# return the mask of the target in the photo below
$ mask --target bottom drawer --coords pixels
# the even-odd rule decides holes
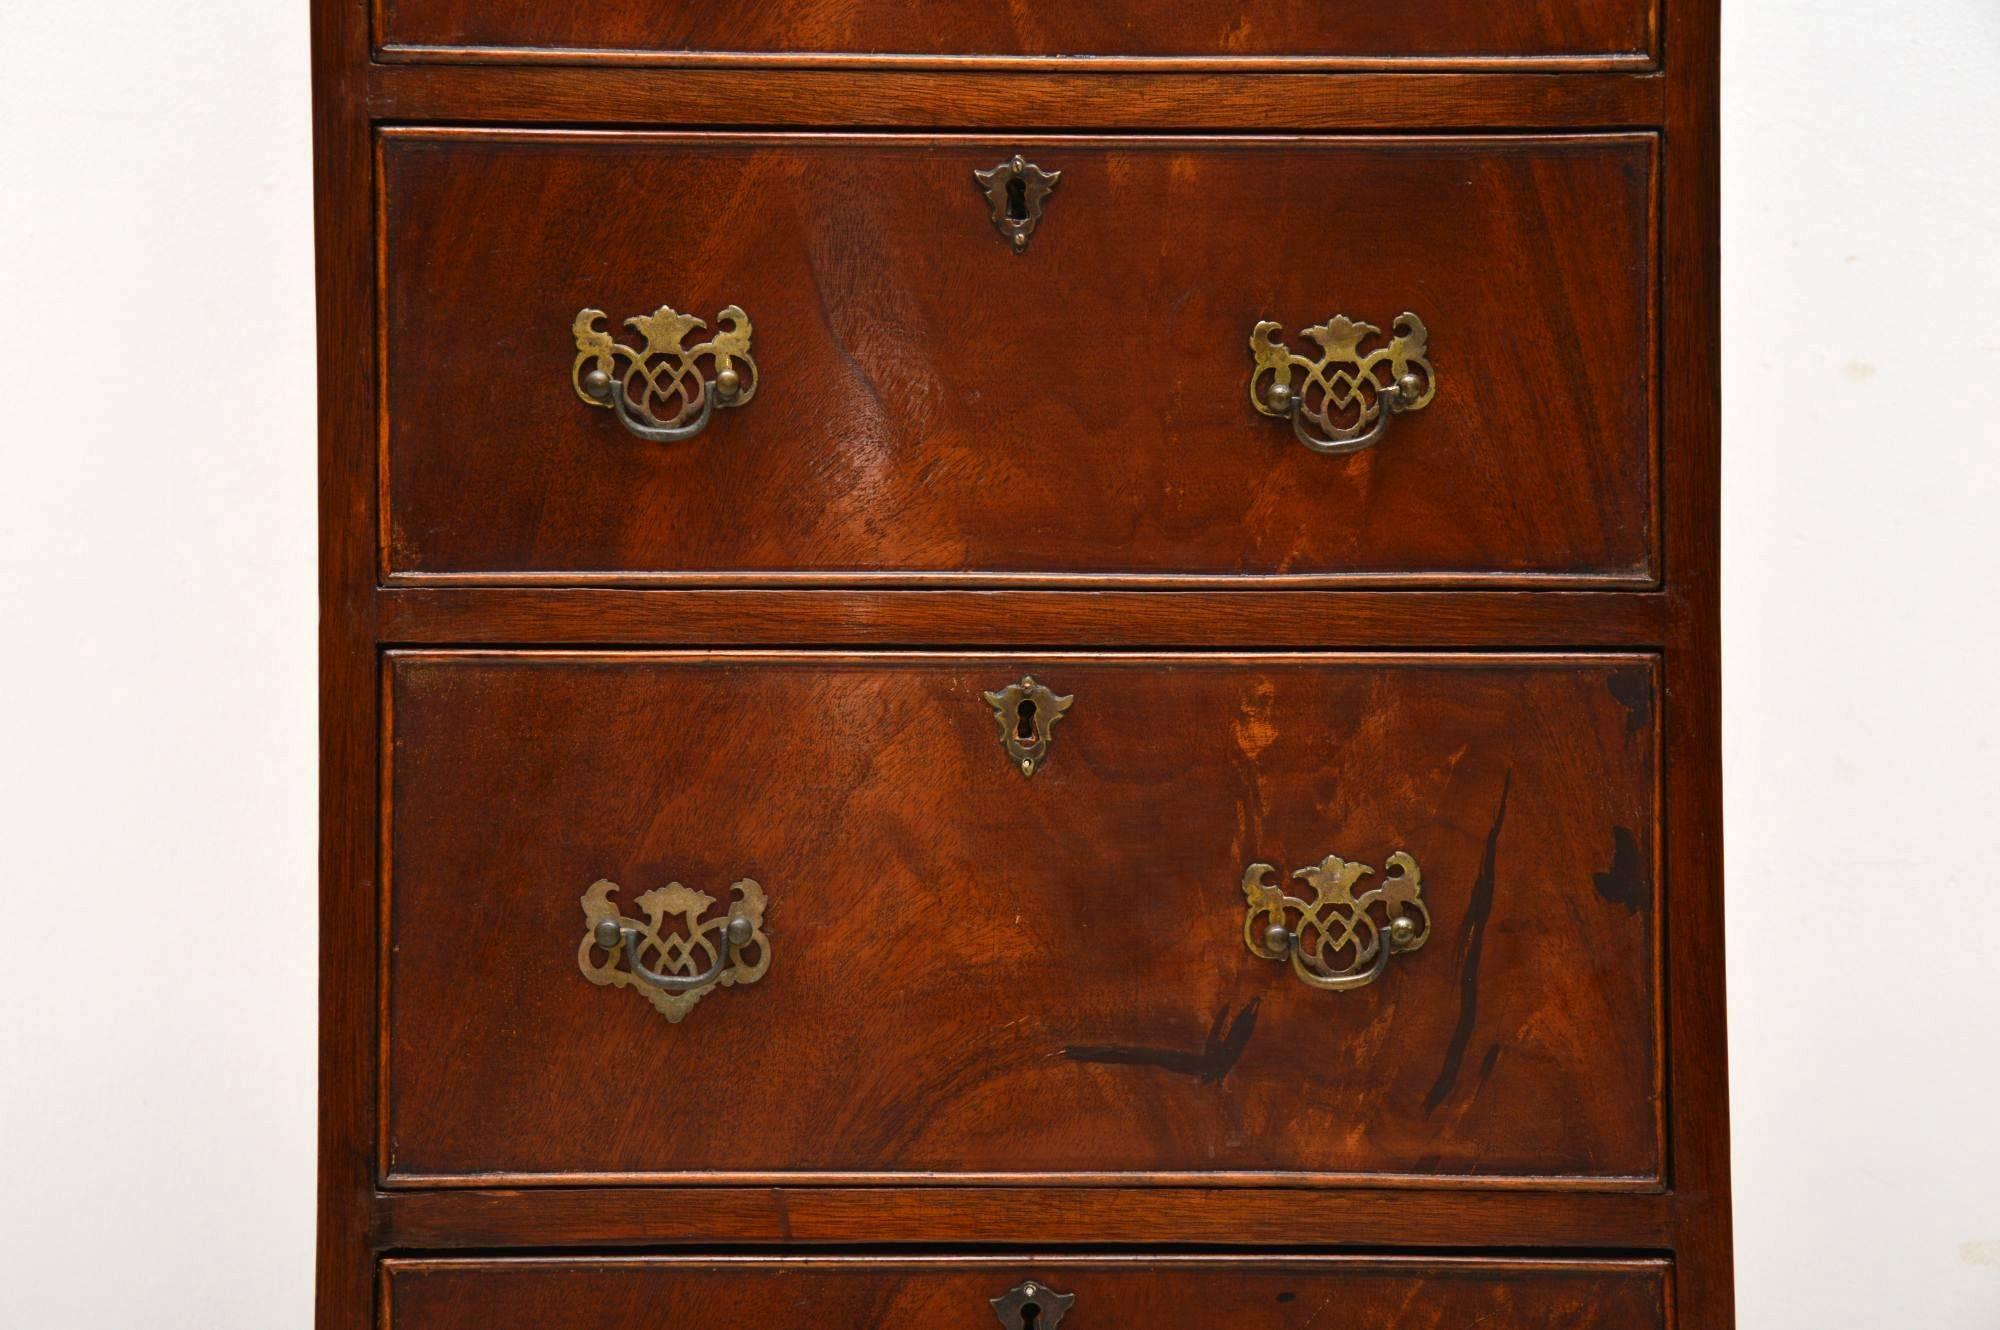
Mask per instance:
[[[1172,1330],[1300,1330],[1313,1325],[1343,1330],[1665,1330],[1668,1265],[1661,1261],[1592,1261],[1329,1257],[1199,1257],[1011,1258],[655,1258],[390,1261],[385,1267],[386,1325],[392,1330],[599,1330],[607,1326],[757,1327],[761,1330],[991,1330],[996,1324],[1012,1330]]]

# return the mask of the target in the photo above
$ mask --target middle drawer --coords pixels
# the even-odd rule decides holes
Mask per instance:
[[[1244,139],[393,131],[381,138],[384,489],[383,570],[391,580],[940,583],[1105,579],[1230,585],[1423,584],[1652,586],[1656,581],[1654,136],[1643,134]]]
[[[1647,655],[952,654],[395,652],[387,659],[387,952],[383,1172],[392,1183],[889,1178],[1398,1176],[1461,1184],[1529,1177],[1564,1186],[1654,1187],[1661,1177],[1657,660]]]

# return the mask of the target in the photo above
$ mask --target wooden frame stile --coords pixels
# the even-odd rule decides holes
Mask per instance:
[[[373,1207],[372,1144],[376,943],[376,756],[369,738],[375,723],[377,674],[374,530],[373,246],[367,78],[369,37],[363,5],[318,0],[312,14],[318,320],[320,592],[320,913],[319,1148],[316,1318],[320,1327],[365,1327],[374,1321],[376,1276],[372,1259],[379,1232]]]
[[[1508,68],[1229,73],[1200,68],[899,67],[449,63],[377,58],[369,0],[312,0],[319,352],[321,848],[317,1326],[361,1330],[386,1315],[377,1264],[386,1253],[825,1247],[1120,1247],[1162,1242],[1186,1249],[1334,1252],[1495,1249],[1669,1257],[1670,1324],[1681,1330],[1732,1330],[1733,1311],[1723,954],[1718,549],[1719,520],[1718,0],[1665,0],[1656,62],[1558,73]],[[378,1178],[379,962],[382,652],[398,646],[515,646],[1442,649],[1491,647],[1659,651],[1664,677],[1664,874],[1666,1187],[1657,1191],[1258,1185],[713,1186],[397,1189]],[[639,589],[573,586],[386,586],[378,558],[377,248],[373,134],[380,123],[509,126],[631,125],[942,129],[1301,131],[1639,129],[1660,131],[1658,383],[1661,586],[1656,590],[1226,590],[1150,588],[1138,581],[1091,589]]]
[[[1721,432],[1719,98],[1720,0],[1676,0],[1666,28],[1667,58],[1672,71],[1665,117],[1664,296],[1663,347],[1666,563],[1674,610],[1666,648],[1667,874],[1675,884],[1665,924],[1669,959],[1669,1077],[1675,1214],[1675,1295],[1678,1324],[1703,1330],[1727,1330],[1734,1322],[1724,945],[1720,631],[1720,522]]]

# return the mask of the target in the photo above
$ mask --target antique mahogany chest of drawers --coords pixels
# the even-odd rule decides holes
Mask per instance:
[[[571,1330],[665,1326],[1266,1330],[1725,1330],[1732,1322],[1722,979],[1717,666],[1715,0],[1097,0],[624,0],[315,0],[322,428],[323,872],[319,1323],[323,1330]]]

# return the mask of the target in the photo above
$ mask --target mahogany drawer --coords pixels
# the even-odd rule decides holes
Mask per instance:
[[[390,652],[385,667],[385,988],[381,1174],[393,1185],[786,1179],[934,1184],[998,1178],[1243,1181],[1373,1179],[1652,1190],[1662,1181],[1658,666],[1651,655]],[[633,978],[634,956],[651,973],[692,993]]]
[[[1330,1324],[1346,1330],[1404,1330],[1478,1326],[1504,1330],[1668,1330],[1668,1264],[1654,1260],[1539,1260],[1337,1257],[803,1257],[790,1259],[673,1257],[385,1261],[386,1330],[599,1330],[606,1325],[753,1325],[765,1330],[805,1330],[832,1325],[888,1330],[1295,1330]]]
[[[1651,586],[1658,584],[1655,303],[1656,136],[1643,134],[1241,139],[388,130],[381,132],[383,574],[392,582],[983,584]],[[1262,345],[1324,427],[1285,414],[1252,337],[1268,321]],[[613,14],[612,9],[539,6],[541,15]],[[1314,387],[1314,372],[1343,395],[1333,404]],[[1044,196],[1029,169],[1060,174]],[[643,360],[661,392],[631,376]]]
[[[378,41],[389,58],[496,59],[615,63],[869,65],[1034,63],[1073,69],[1185,63],[1207,68],[1331,68],[1419,66],[1644,67],[1657,51],[1658,0],[1408,0],[1396,7],[1317,3],[1312,0],[1246,0],[1164,3],[1159,0],[1098,0],[1090,4],[1024,6],[967,0],[856,0],[852,3],[699,5],[679,0],[641,0],[621,5],[529,4],[496,0],[378,0]]]

